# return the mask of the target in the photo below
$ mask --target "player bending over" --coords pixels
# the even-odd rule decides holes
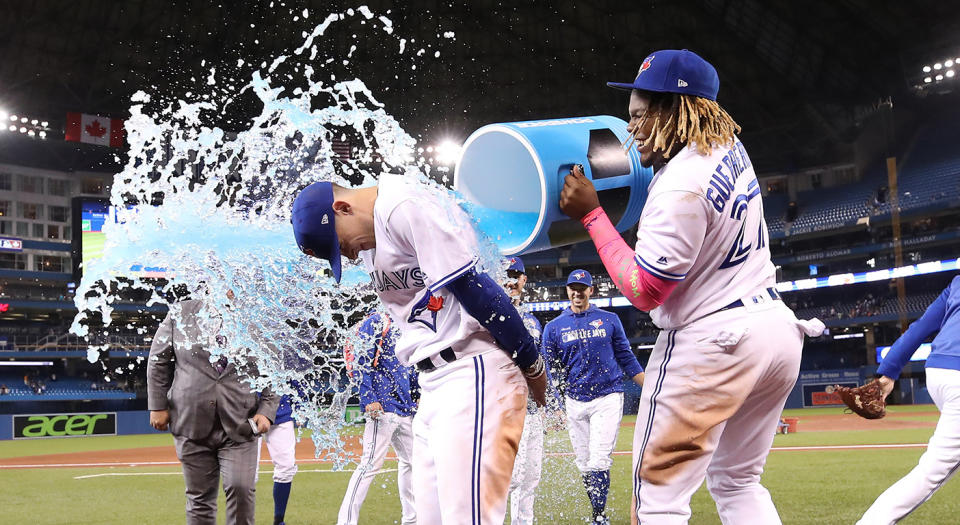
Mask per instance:
[[[744,146],[735,135],[740,126],[715,102],[720,83],[715,68],[688,50],[662,50],[647,56],[632,83],[610,83],[614,87],[631,90],[629,109],[630,147],[636,147],[642,165],[656,170],[640,220],[635,251],[626,245],[600,206],[593,185],[579,167],[566,176],[560,206],[569,217],[582,220],[616,286],[635,307],[648,312],[661,331],[649,361],[634,438],[633,459],[635,510],[641,524],[688,523],[690,497],[705,478],[723,524],[780,524],[778,513],[760,478],[782,407],[798,376],[803,335],[820,333],[822,322],[799,322],[777,293],[758,181]]]
[[[394,352],[404,366],[417,366],[422,399],[414,423],[414,458],[413,477],[418,523],[502,525],[506,509],[507,490],[522,431],[529,385],[538,404],[543,405],[546,382],[545,366],[533,337],[527,331],[520,316],[501,286],[476,268],[479,245],[470,220],[448,195],[405,177],[385,174],[377,186],[349,189],[321,181],[306,187],[294,200],[292,222],[297,242],[303,253],[328,260],[338,282],[341,274],[341,253],[352,260],[362,256],[374,286],[390,317],[397,323],[401,334]]]

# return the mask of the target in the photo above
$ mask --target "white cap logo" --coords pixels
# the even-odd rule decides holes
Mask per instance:
[[[321,223],[323,225],[325,225],[329,223],[328,215],[326,214],[324,214],[322,218]]]
[[[677,86],[680,87],[687,87],[688,85],[689,84],[685,81],[681,79],[678,79],[678,83]]]

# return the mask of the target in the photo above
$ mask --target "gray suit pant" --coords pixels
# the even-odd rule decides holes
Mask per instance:
[[[200,440],[189,439],[181,436],[174,436],[177,454],[181,462],[186,486],[186,516],[188,525],[216,525],[217,493],[220,477],[223,476],[223,487],[226,498],[226,524],[254,525],[255,509],[255,476],[257,469],[257,440],[237,443],[228,438],[218,421],[208,437]]]

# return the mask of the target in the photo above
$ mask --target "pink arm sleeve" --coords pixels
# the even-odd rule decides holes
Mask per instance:
[[[615,285],[634,307],[644,311],[649,311],[661,305],[679,282],[661,279],[652,275],[637,264],[634,250],[629,247],[612,224],[602,207],[598,207],[586,215],[581,221],[594,242],[603,263]]]

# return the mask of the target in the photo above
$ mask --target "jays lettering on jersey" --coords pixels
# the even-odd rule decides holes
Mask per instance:
[[[468,217],[447,193],[398,175],[383,175],[380,179],[377,199],[374,208],[376,248],[361,253],[376,292],[402,333],[394,350],[399,361],[407,366],[426,358],[434,358],[438,367],[444,363],[437,354],[450,346],[459,357],[487,351],[496,347],[492,336],[472,317],[465,312],[455,296],[443,287],[474,267],[479,251],[476,234]]]
[[[624,391],[622,383],[624,374],[631,377],[643,371],[632,351],[618,316],[610,312],[591,306],[587,311],[577,314],[568,308],[545,326],[543,333],[543,353],[554,377],[558,380],[565,395],[579,401],[589,401],[611,393]]]
[[[759,184],[745,149],[738,139],[732,146],[715,149],[709,156],[702,156],[688,145],[656,173],[648,188],[649,194],[640,219],[636,249],[637,264],[655,277],[680,282],[663,304],[651,312],[652,319],[660,329],[675,329],[711,313],[739,299],[775,285],[775,267],[771,262]]]

